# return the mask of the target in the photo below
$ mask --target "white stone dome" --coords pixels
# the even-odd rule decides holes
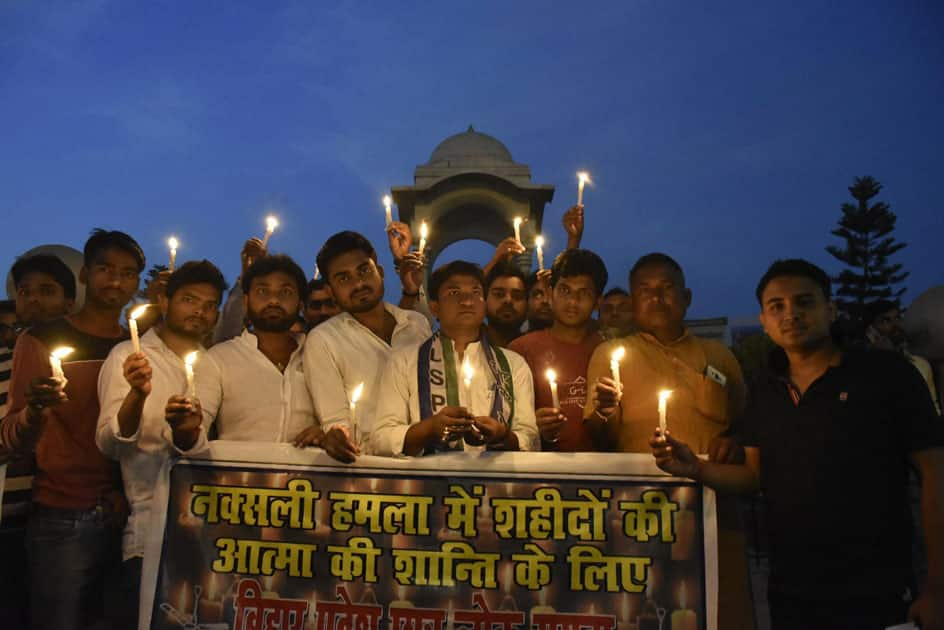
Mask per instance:
[[[514,163],[509,151],[502,142],[491,136],[475,131],[471,125],[467,131],[451,136],[440,143],[435,149],[430,157],[429,164],[448,163],[453,166],[465,164],[496,163]]]

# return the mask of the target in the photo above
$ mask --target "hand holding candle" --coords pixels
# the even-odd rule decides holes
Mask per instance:
[[[577,172],[578,182],[578,198],[577,205],[583,205],[583,196],[585,185],[588,183],[592,184],[589,173],[585,172]]]
[[[558,392],[557,376],[555,370],[549,368],[546,370],[545,375],[549,385],[552,397],[552,406],[556,409],[560,409],[559,395]]]
[[[266,231],[264,236],[262,242],[263,247],[267,247],[268,241],[272,234],[279,225],[278,219],[274,215],[270,215],[266,217]]]
[[[544,271],[544,261],[543,250],[544,240],[543,236],[538,235],[535,239],[535,244],[537,256],[539,271]]]
[[[62,367],[62,360],[70,355],[74,352],[74,348],[65,346],[56,347],[51,353],[50,358],[50,363],[52,371],[52,377],[64,383],[66,381]]]
[[[420,228],[420,240],[418,248],[418,252],[421,256],[423,253],[425,248],[428,235],[428,227],[425,221],[422,221]]]
[[[168,239],[167,243],[170,253],[168,269],[172,274],[175,269],[176,258],[177,252],[179,245],[178,239],[172,236]]]
[[[349,404],[350,410],[350,419],[351,441],[355,446],[359,445],[358,425],[356,417],[356,405],[363,393],[364,383],[362,382],[356,386],[350,396],[350,400]]]
[[[196,398],[194,378],[194,371],[193,366],[197,358],[198,354],[195,350],[186,355],[184,359],[187,385],[187,397],[192,400]]]
[[[137,323],[137,318],[141,317],[150,305],[148,304],[144,304],[138,306],[129,313],[128,318],[129,329],[134,353],[140,353],[140,348],[139,335]]]
[[[392,221],[392,199],[390,195],[385,195],[383,198],[383,203],[385,207],[385,217],[387,226],[391,225]]]
[[[667,402],[672,392],[671,390],[661,390],[659,393],[659,402],[658,406],[659,418],[659,425],[660,433],[664,438],[667,426]]]
[[[463,389],[466,409],[471,413],[472,403],[472,379],[474,374],[474,370],[472,367],[467,354],[466,354],[462,362],[463,384]]]
[[[520,245],[521,241],[521,237],[520,230],[523,220],[521,217],[514,217],[514,230],[516,240]]]
[[[610,364],[611,376],[617,388],[620,397],[622,397],[622,383],[620,373],[620,364],[625,355],[625,348],[622,346],[618,346],[611,354]]]

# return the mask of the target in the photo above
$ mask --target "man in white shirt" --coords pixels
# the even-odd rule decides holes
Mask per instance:
[[[430,307],[442,329],[422,343],[395,351],[383,372],[376,414],[364,418],[373,454],[390,456],[426,454],[442,450],[463,450],[466,444],[500,450],[532,450],[537,447],[538,433],[534,412],[534,398],[531,372],[525,360],[514,352],[491,346],[482,326],[485,316],[484,277],[478,265],[463,261],[454,261],[435,270],[429,280]]]
[[[327,240],[319,252],[317,262],[342,312],[310,331],[305,350],[305,371],[319,417],[326,432],[322,446],[334,458],[344,462],[352,462],[362,449],[369,450],[369,445],[362,439],[352,439],[350,428],[350,394],[359,384],[364,383],[363,395],[356,408],[358,418],[365,422],[375,415],[377,402],[382,393],[378,386],[381,372],[393,350],[418,344],[431,335],[429,323],[420,313],[404,310],[384,302],[384,270],[377,262],[376,251],[370,242],[358,233],[347,231],[335,234]],[[360,430],[358,438],[365,436],[366,432]]]
[[[292,442],[297,446],[318,445],[322,435],[315,413],[303,370],[305,335],[290,330],[298,317],[307,285],[305,274],[291,258],[285,255],[273,255],[256,259],[242,276],[243,299],[251,329],[244,330],[238,337],[213,346],[195,366],[196,391],[207,427],[215,421],[219,439],[266,442]]]
[[[120,627],[136,627],[141,568],[151,515],[151,500],[156,479],[166,459],[176,453],[187,455],[205,448],[206,441],[199,417],[180,419],[166,417],[165,410],[168,400],[186,391],[186,380],[183,356],[200,348],[200,341],[216,322],[221,298],[226,286],[221,272],[207,261],[185,263],[169,278],[165,293],[158,298],[164,321],[140,337],[140,352],[134,352],[132,341],[124,341],[113,348],[99,372],[98,391],[101,406],[96,433],[96,443],[101,451],[120,462],[124,487],[131,511],[123,536],[122,593],[113,595],[113,601],[123,622]]]

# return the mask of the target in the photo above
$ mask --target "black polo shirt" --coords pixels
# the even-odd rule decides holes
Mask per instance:
[[[772,593],[809,600],[830,600],[901,594],[911,582],[911,520],[906,489],[909,453],[944,446],[944,421],[936,414],[926,384],[911,364],[898,353],[870,350],[845,351],[840,365],[829,369],[800,398],[786,378],[787,356],[780,350],[772,357],[772,368],[754,381],[740,426],[745,445],[759,447],[762,487],[767,497]]]

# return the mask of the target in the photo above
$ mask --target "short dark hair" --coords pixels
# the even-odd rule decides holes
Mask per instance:
[[[594,284],[596,295],[599,296],[603,291],[608,280],[608,273],[604,262],[600,256],[588,249],[567,249],[556,257],[551,269],[550,287],[555,287],[560,279],[580,275],[589,275]]]
[[[37,254],[32,256],[18,258],[11,270],[15,286],[19,286],[20,283],[27,274],[38,272],[47,274],[52,277],[54,281],[62,287],[65,297],[69,299],[76,299],[76,279],[72,271],[59,257],[49,254]]]
[[[603,299],[605,300],[613,296],[622,296],[629,297],[629,293],[621,287],[613,287],[604,294]]]
[[[100,228],[92,229],[90,237],[85,244],[83,254],[83,260],[86,267],[92,264],[96,256],[107,249],[119,249],[131,255],[136,261],[139,273],[144,270],[146,263],[145,256],[140,246],[130,235],[117,230],[109,231]]]
[[[523,270],[516,264],[510,260],[506,260],[495,265],[484,278],[484,287],[485,291],[489,290],[493,282],[499,278],[504,277],[516,277],[522,280],[522,283],[527,287],[527,276]]]
[[[882,315],[893,310],[901,310],[900,304],[897,301],[885,299],[880,299],[866,305],[864,325],[868,326],[871,325]]]
[[[667,266],[677,271],[682,276],[683,286],[685,281],[684,272],[680,264],[669,255],[659,252],[652,252],[639,258],[630,270],[628,277],[630,286],[632,285],[633,276],[642,268],[653,265],[662,265]]]
[[[532,292],[531,291],[537,283],[538,277],[538,272],[536,271],[528,275],[525,283],[525,287],[528,293]]]
[[[307,296],[304,292],[307,285],[307,278],[305,273],[301,268],[290,256],[283,254],[274,254],[259,258],[251,264],[244,274],[242,280],[242,290],[245,295],[249,294],[252,281],[256,278],[278,272],[283,272],[294,280],[300,299],[306,300]]]
[[[317,291],[324,290],[327,286],[327,281],[323,278],[314,279],[310,280],[307,285],[307,292],[305,296],[305,300],[307,303],[307,298],[312,292]]]
[[[221,271],[212,263],[205,259],[200,261],[188,261],[176,269],[170,276],[167,283],[165,294],[170,299],[182,286],[201,283],[209,284],[219,291],[221,295],[225,292],[228,286]]]
[[[15,308],[16,304],[14,300],[0,300],[0,313],[11,313],[15,314],[16,310]]]
[[[327,279],[330,274],[330,265],[334,260],[342,255],[352,251],[361,251],[376,263],[377,259],[376,251],[368,239],[359,233],[352,231],[343,231],[333,235],[327,239],[317,254],[316,261],[319,269],[324,273]]]
[[[755,294],[759,304],[763,307],[762,295],[767,286],[773,279],[786,276],[803,277],[810,279],[820,287],[826,299],[831,299],[831,280],[824,270],[814,264],[802,259],[777,259],[768,269],[761,278],[756,288]]]
[[[450,278],[457,275],[470,276],[477,280],[484,287],[485,281],[483,273],[480,267],[474,263],[462,260],[457,260],[440,266],[431,273],[428,284],[428,299],[432,301],[438,301],[439,296],[439,292],[443,284]]]

